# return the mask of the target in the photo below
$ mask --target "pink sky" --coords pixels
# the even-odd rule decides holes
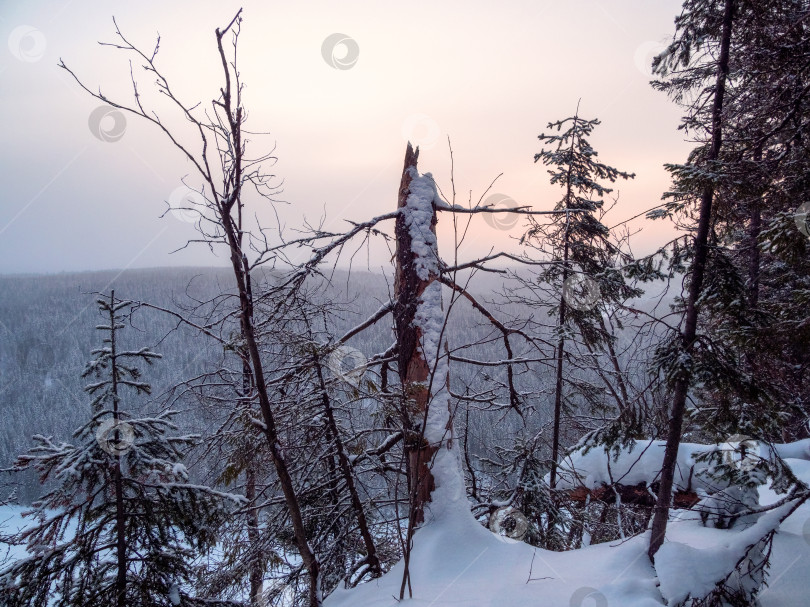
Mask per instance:
[[[655,205],[670,182],[661,164],[683,161],[689,148],[676,128],[680,112],[669,100],[649,87],[645,66],[671,32],[680,2],[647,0],[559,2],[370,2],[245,3],[240,65],[252,129],[271,133],[264,143],[277,145],[274,172],[284,179],[283,204],[276,208],[288,228],[300,227],[303,217],[337,230],[345,219],[361,220],[394,209],[406,138],[422,141],[420,169],[432,172],[446,194],[450,192],[448,135],[454,147],[457,202],[476,201],[493,179],[503,173],[491,191],[543,210],[551,208],[561,193],[548,185],[545,169],[532,161],[547,122],[571,115],[581,97],[581,116],[603,120],[591,141],[603,161],[638,175],[634,181],[620,184],[621,199],[607,223],[616,223]],[[113,39],[112,14],[133,42],[148,48],[161,33],[160,63],[181,97],[192,103],[209,100],[220,83],[212,29],[227,23],[239,5],[219,2],[95,2],[76,0],[3,4],[0,28],[8,43],[0,54],[0,109],[6,118],[2,156],[4,192],[0,207],[0,272],[44,272],[147,266],[224,264],[203,248],[167,254],[195,235],[192,226],[170,215],[159,218],[181,178],[192,171],[152,128],[129,117],[122,137],[116,142],[101,142],[88,128],[88,116],[100,104],[82,93],[56,65],[61,56],[91,87],[100,85],[109,97],[129,95],[128,66],[122,54],[95,44]],[[465,259],[508,244],[521,229],[497,230],[476,217],[460,256]],[[343,33],[357,44],[358,58],[350,69],[334,69],[322,56],[322,42],[333,33]],[[635,240],[636,252],[649,252],[672,233],[667,223],[634,222],[645,229]],[[383,249],[371,249],[371,269],[379,269],[388,262]],[[449,217],[439,227],[445,253],[452,241]],[[262,208],[259,217],[268,224],[274,215]],[[347,49],[339,46],[334,53],[339,62]]]

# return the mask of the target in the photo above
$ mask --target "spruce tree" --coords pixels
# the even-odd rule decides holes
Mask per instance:
[[[698,144],[685,163],[667,165],[674,178],[663,215],[671,216],[691,235],[674,263],[689,262],[688,294],[681,302],[684,326],[658,350],[657,368],[672,380],[674,395],[669,434],[649,556],[653,556],[664,539],[675,455],[683,428],[709,442],[792,439],[807,419],[807,391],[794,372],[807,362],[805,316],[797,312],[807,300],[807,247],[793,220],[793,209],[806,198],[808,154],[804,140],[808,114],[806,66],[788,59],[788,54],[807,52],[810,40],[803,25],[809,10],[804,2],[728,0],[709,2],[688,0],[676,22],[676,35],[666,51],[655,60],[654,69],[663,78],[652,85],[668,94],[686,111],[681,126]],[[756,487],[767,472],[776,487],[786,490],[795,480],[767,443],[762,445],[756,464],[741,470],[722,466],[712,467],[719,493],[703,502],[715,520],[713,503],[723,502],[728,525],[733,524],[734,513],[748,510],[756,500]]]
[[[672,195],[672,209],[697,213],[698,219],[689,226],[694,234],[690,244],[691,266],[689,276],[689,291],[684,303],[685,310],[682,328],[676,338],[667,341],[659,357],[659,366],[672,381],[673,397],[666,445],[648,555],[652,559],[664,541],[669,513],[678,450],[681,438],[689,389],[694,379],[694,347],[697,342],[699,305],[706,274],[718,172],[722,167],[720,160],[724,131],[723,106],[729,72],[729,61],[736,0],[720,2],[686,1],[683,12],[676,22],[679,34],[668,50],[669,63],[676,68],[683,67],[683,73],[675,73],[667,82],[658,85],[680,102],[687,98],[687,113],[683,121],[687,129],[700,123],[705,140],[691,155],[687,164],[668,166],[676,186]],[[656,69],[662,70],[659,60]]]
[[[52,486],[27,512],[36,521],[13,539],[25,545],[29,555],[0,571],[0,603],[13,607],[125,607],[154,607],[203,604],[193,596],[194,561],[217,543],[216,531],[236,498],[190,483],[188,471],[181,462],[184,452],[195,443],[195,436],[177,435],[171,411],[152,417],[138,417],[129,412],[130,396],[148,395],[152,389],[142,378],[138,363],[152,364],[161,356],[146,348],[127,350],[120,344],[120,334],[131,302],[116,299],[113,293],[96,301],[105,320],[96,327],[104,336],[101,346],[92,351],[93,356],[82,376],[95,379],[84,388],[92,398],[90,419],[73,433],[74,443],[56,442],[50,437],[34,435],[36,446],[16,460],[17,470],[34,469]]]
[[[613,191],[604,182],[612,183],[619,179],[632,179],[634,174],[623,172],[599,161],[587,138],[600,123],[598,119],[587,120],[580,117],[577,111],[574,116],[547,125],[552,134],[541,134],[538,138],[548,146],[535,155],[535,161],[549,167],[550,183],[564,188],[564,195],[554,209],[570,212],[553,216],[551,224],[541,224],[533,220],[522,240],[543,249],[551,262],[535,278],[537,283],[552,285],[556,293],[556,302],[552,311],[557,314],[557,327],[555,361],[554,415],[550,486],[555,487],[559,455],[560,425],[565,403],[564,371],[566,340],[576,334],[588,348],[612,348],[613,335],[607,330],[602,314],[608,306],[641,293],[626,283],[619,266],[630,259],[611,240],[610,229],[600,221],[604,211],[604,197]]]
[[[722,20],[720,7],[688,3],[688,9],[676,22],[682,31],[656,65],[665,78],[653,85],[671,94],[687,111],[682,128],[697,137],[699,144],[685,165],[668,165],[675,178],[666,213],[675,215],[682,227],[693,231],[691,200],[710,184],[714,192],[706,249],[705,276],[697,312],[699,332],[691,353],[697,406],[691,415],[713,442],[739,433],[769,440],[790,440],[804,435],[808,406],[807,392],[791,369],[806,363],[804,316],[795,312],[805,300],[806,244],[792,217],[794,209],[807,197],[806,168],[809,160],[803,133],[808,116],[806,68],[799,62],[785,60],[786,47],[797,53],[809,51],[810,38],[800,25],[810,9],[806,4],[785,0],[764,3],[737,1],[733,10],[733,34],[728,41],[728,66],[722,103],[723,144],[714,160],[708,162],[713,88],[704,83],[717,63],[711,54],[716,47]],[[690,257],[696,252],[687,242],[686,254]]]

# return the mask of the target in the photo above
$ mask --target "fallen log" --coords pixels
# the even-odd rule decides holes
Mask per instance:
[[[623,505],[653,508],[655,504],[658,486],[655,482],[651,486],[641,483],[637,485],[605,485],[592,489],[582,486],[571,489],[559,491],[562,495],[567,496],[569,500],[582,507],[589,501],[596,501],[613,504],[616,500],[617,492]],[[700,499],[694,491],[675,491],[673,501],[674,507],[680,509],[687,509],[693,507]]]

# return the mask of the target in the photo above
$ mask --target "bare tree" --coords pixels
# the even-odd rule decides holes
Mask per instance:
[[[252,267],[264,262],[272,253],[267,245],[258,250],[254,243],[267,244],[264,240],[249,234],[247,243],[244,222],[244,196],[246,187],[251,187],[266,198],[272,195],[272,177],[262,165],[274,159],[271,153],[252,158],[246,154],[247,143],[243,131],[246,115],[242,99],[243,86],[237,66],[236,53],[242,18],[240,10],[227,26],[214,32],[222,66],[224,83],[203,119],[193,111],[198,107],[182,104],[155,63],[160,41],[149,55],[131,44],[116,25],[119,41],[108,45],[132,54],[146,72],[154,77],[158,92],[166,96],[179,111],[195,128],[198,138],[194,143],[184,143],[157,114],[145,107],[135,74],[131,73],[135,104],[119,103],[89,89],[63,61],[59,63],[88,94],[112,106],[130,113],[155,125],[192,164],[205,185],[201,192],[214,218],[201,218],[199,225],[207,243],[226,245],[229,251],[234,280],[239,299],[239,321],[261,414],[262,427],[288,510],[300,556],[310,578],[309,601],[313,607],[321,605],[320,564],[309,543],[299,501],[290,473],[267,392],[264,369],[254,324],[249,278]],[[232,50],[229,57],[223,42],[230,34]],[[247,253],[253,253],[256,258],[252,265],[248,260]]]

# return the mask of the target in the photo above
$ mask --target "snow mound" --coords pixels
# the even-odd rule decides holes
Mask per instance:
[[[760,516],[756,523],[743,530],[726,530],[718,535],[719,541],[713,545],[698,547],[672,540],[664,543],[656,555],[655,564],[659,579],[661,593],[670,605],[678,604],[690,597],[702,598],[707,595],[734,570],[741,561],[747,556],[756,560],[759,555],[756,550],[748,552],[749,547],[753,546],[768,533],[778,528],[780,519],[788,513],[793,504],[789,503],[781,506]],[[685,534],[676,529],[673,535],[677,538],[682,538]],[[700,527],[706,531],[710,528]]]
[[[546,607],[649,607],[672,604],[687,597],[705,595],[734,568],[749,544],[775,527],[790,503],[762,515],[748,528],[717,529],[703,526],[695,512],[677,511],[668,529],[667,540],[657,555],[655,570],[647,557],[649,532],[627,540],[600,544],[568,552],[550,552],[497,535],[484,528],[471,517],[456,485],[446,485],[442,503],[449,506],[438,512],[428,511],[427,524],[416,532],[410,565],[413,597],[398,602],[404,567],[402,561],[383,577],[353,589],[338,589],[327,598],[324,607],[525,607],[535,605]],[[810,504],[804,504],[785,520],[775,535],[769,578],[758,596],[762,607],[777,607],[806,604],[807,580],[810,576]],[[642,471],[650,472],[658,448],[642,449],[632,451],[643,467],[631,473],[621,482],[648,481]],[[810,462],[791,458],[786,462],[800,479],[810,482]],[[686,471],[693,465],[692,452],[706,445],[686,445],[679,459]],[[767,507],[782,498],[766,486],[760,487],[760,504]],[[447,457],[440,465],[451,465],[452,451],[446,451]],[[614,480],[621,467],[610,464]],[[595,473],[590,482],[597,483],[606,482]]]
[[[338,589],[325,602],[325,607],[395,607],[399,605],[433,607],[525,607],[532,604],[553,607],[620,605],[624,607],[652,607],[664,604],[656,587],[655,573],[646,556],[646,534],[623,544],[602,544],[566,553],[548,552],[492,533],[468,517],[454,515],[431,521],[415,534],[411,565],[413,598],[398,602],[404,565],[400,562],[382,578],[350,590]]]
[[[557,486],[561,488],[574,488],[582,486],[591,489],[616,483],[631,486],[643,483],[650,485],[658,480],[664,456],[665,440],[641,440],[607,457],[605,449],[598,446],[588,449],[582,448],[574,451],[566,457],[560,465]],[[718,489],[717,483],[700,473],[706,471],[710,463],[706,461],[697,461],[697,456],[716,450],[739,459],[740,454],[734,454],[734,449],[739,447],[739,441],[714,445],[692,443],[680,443],[673,486],[678,490],[701,490],[711,493]],[[772,445],[773,449],[783,458],[810,460],[810,438],[793,443]],[[765,459],[769,457],[768,446],[750,441],[757,451],[748,457]]]

